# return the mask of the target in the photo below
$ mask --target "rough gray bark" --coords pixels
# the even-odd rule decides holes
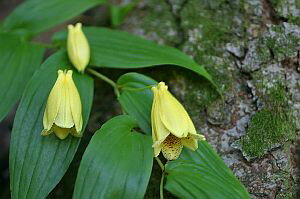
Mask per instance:
[[[224,91],[225,103],[214,93],[208,83],[204,80],[187,71],[174,68],[160,69],[160,75],[153,72],[147,72],[159,80],[167,81],[174,94],[185,104],[198,128],[206,137],[209,143],[213,145],[226,163],[247,188],[253,198],[296,198],[297,186],[297,166],[299,162],[296,151],[299,144],[299,136],[298,131],[300,127],[299,119],[300,107],[299,72],[300,16],[300,2],[296,0],[246,0],[242,1],[236,0],[231,1],[223,0],[150,0],[142,1],[126,20],[123,29],[159,43],[175,46],[190,55],[213,75],[215,80]],[[155,197],[148,194],[150,198]]]

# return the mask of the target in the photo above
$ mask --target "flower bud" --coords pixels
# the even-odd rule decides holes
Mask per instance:
[[[69,58],[71,62],[79,72],[84,72],[85,69],[89,62],[90,58],[90,49],[88,41],[85,35],[82,30],[82,25],[81,23],[77,23],[74,28],[74,26],[72,25],[68,25],[68,26],[67,49]]]
[[[46,108],[44,113],[43,122],[44,129],[41,134],[44,135],[48,135],[54,132],[59,139],[64,139],[70,134],[77,137],[80,137],[80,133],[82,129],[82,107],[79,93],[74,82],[72,78],[72,70],[65,71],[59,70],[58,73],[58,77],[50,93],[47,101]]]

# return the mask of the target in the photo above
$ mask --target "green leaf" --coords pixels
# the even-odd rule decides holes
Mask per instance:
[[[187,149],[184,149],[179,159],[169,162],[166,167],[166,172],[168,173],[165,188],[179,198],[198,198],[213,199],[217,198],[228,199],[239,199],[241,198],[246,199],[250,197],[246,190],[235,177],[230,170],[219,157],[211,146],[205,141],[199,141],[199,148],[194,152]]]
[[[152,155],[153,155],[150,136],[143,135],[133,130],[133,128],[137,126],[134,119],[127,115],[118,116],[105,123],[95,134],[92,138],[83,156],[80,166],[75,185],[73,199],[78,199],[87,198],[91,199],[95,198],[100,199],[116,198],[121,199],[136,199],[143,198],[147,187],[151,172],[153,159]]]
[[[0,73],[1,84],[0,85],[0,121],[2,120],[17,102],[20,98],[22,94],[26,84],[29,80],[33,74],[39,67],[43,57],[44,50],[42,47],[32,44],[26,42],[22,42],[19,37],[9,34],[1,33],[0,36]]]
[[[91,27],[85,27],[84,32],[88,39],[91,49],[91,59],[90,64],[97,67],[133,69],[163,65],[176,65],[193,71],[210,81],[217,89],[220,94],[220,91],[212,79],[211,75],[200,65],[199,65],[187,55],[175,48],[159,45],[151,41],[129,34],[130,33],[105,28]],[[66,37],[66,32],[60,32],[54,35],[53,39],[54,43],[63,44]]]
[[[57,69],[66,69],[69,63],[65,52],[58,52],[46,60],[38,71],[34,75],[26,87],[16,114],[11,139],[9,163],[12,198],[20,199],[45,198],[60,180],[66,171],[76,152],[80,139],[69,135],[65,140],[60,140],[53,134],[45,137],[40,135],[43,128],[42,120],[47,99],[57,77]],[[80,74],[74,71],[73,78],[80,94],[82,103],[83,113],[83,133],[88,120],[92,102],[93,94],[93,81],[89,76]]]
[[[210,145],[205,141],[201,141],[196,152],[191,151],[188,149],[184,149],[178,160],[170,162],[167,166],[167,177],[166,188],[172,193],[180,198],[229,198],[249,198],[249,196],[243,185],[238,181],[231,171],[214,151]],[[144,129],[151,129],[151,123],[150,118],[153,95],[150,93],[146,94],[139,90],[133,91],[126,90],[127,87],[144,88],[147,86],[153,85],[153,80],[140,74],[134,73],[129,73],[124,75],[119,79],[118,84],[125,84],[126,86],[121,91],[120,101],[122,106],[128,114],[135,118]]]
[[[183,67],[193,71],[204,77],[214,84],[210,75],[206,70],[187,55],[175,48],[159,45],[155,43],[130,34],[126,32],[119,31],[103,28],[89,27],[84,30],[91,46],[91,65],[100,67],[117,68],[125,68],[127,69],[149,67],[157,65],[175,65]]]
[[[129,115],[133,115],[136,118],[139,125],[142,130],[151,136],[151,124],[149,119],[150,117],[152,101],[153,95],[148,85],[156,85],[157,83],[156,81],[144,75],[136,73],[128,73],[123,75],[118,79],[117,83],[121,89],[121,94],[118,99],[121,104],[123,108]]]
[[[95,6],[106,2],[106,0],[49,0],[45,1],[35,0],[27,0],[15,9],[6,19],[4,25],[5,31],[19,30],[23,30],[35,34],[46,30],[65,21],[70,19],[91,8]]]

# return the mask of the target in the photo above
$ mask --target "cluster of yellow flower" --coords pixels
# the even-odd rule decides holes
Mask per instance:
[[[173,160],[178,158],[184,146],[192,150],[196,150],[198,147],[198,140],[205,140],[204,136],[197,133],[193,123],[187,112],[177,99],[169,92],[167,87],[164,82],[160,82],[157,86],[152,87],[152,91],[154,95],[153,100],[151,116],[152,133],[154,153],[155,158],[162,151],[164,157],[169,160]],[[80,137],[82,128],[82,108],[80,95],[72,78],[72,70],[65,71],[59,70],[57,79],[49,95],[44,114],[43,122],[44,128],[41,135],[48,135],[54,132],[59,139],[64,139],[70,134],[77,137]],[[85,36],[81,28],[81,23],[76,23],[75,28],[72,24],[68,26],[67,50],[70,61],[79,72],[84,72],[85,69],[89,62],[90,56],[90,50],[87,38]]]
[[[79,137],[82,129],[82,106],[81,102],[80,95],[72,78],[72,70],[65,71],[59,70],[58,73],[58,77],[49,95],[47,102],[43,120],[44,129],[41,134],[44,135],[48,135],[54,132],[59,139],[64,139],[70,134]],[[81,23],[77,23],[75,26],[71,25],[68,26],[67,49],[68,55],[71,62],[79,72],[84,72],[85,69],[89,62],[90,56],[90,50],[89,46],[88,41],[83,32]]]

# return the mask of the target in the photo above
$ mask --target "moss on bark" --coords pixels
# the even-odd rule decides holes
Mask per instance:
[[[267,151],[272,149],[277,144],[281,144],[289,140],[291,140],[295,137],[295,133],[296,127],[290,110],[287,101],[286,93],[285,89],[282,85],[278,85],[273,87],[268,95],[264,96],[264,99],[266,104],[264,108],[256,113],[252,116],[248,127],[246,136],[242,138],[242,148],[246,154],[252,157],[262,157]]]

